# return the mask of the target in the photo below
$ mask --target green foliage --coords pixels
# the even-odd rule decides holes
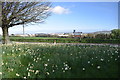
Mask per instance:
[[[95,37],[95,38],[100,39],[110,39],[111,38],[110,34],[97,34]]]
[[[81,43],[105,43],[116,44],[120,44],[120,39],[104,39],[100,38],[102,39],[97,38],[99,39],[93,38],[89,38],[91,39],[83,39],[82,38]]]
[[[2,67],[3,73],[2,71],[3,78],[25,78],[23,79],[30,78],[118,78],[119,74],[118,73],[118,67],[119,59],[120,57],[118,53],[119,47],[108,46],[92,45],[54,45],[41,44],[43,45],[37,44],[22,44],[20,45],[11,45],[3,46],[3,60]]]
[[[111,31],[112,33],[111,34],[112,38],[119,39],[120,39],[120,29],[115,29]]]

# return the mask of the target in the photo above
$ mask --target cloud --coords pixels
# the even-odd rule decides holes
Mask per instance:
[[[53,13],[58,14],[67,14],[71,12],[69,9],[66,9],[60,6],[57,6],[53,8],[52,11]]]

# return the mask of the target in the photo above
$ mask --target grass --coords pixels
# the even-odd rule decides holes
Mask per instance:
[[[51,37],[10,37],[10,39],[72,39],[70,38],[63,38]]]
[[[119,74],[118,73],[118,66],[119,60],[118,60],[120,57],[118,53],[119,47],[105,46],[95,45],[97,46],[89,45],[56,45],[42,44],[44,45],[36,44],[22,44],[17,45],[13,44],[14,45],[7,45],[2,46],[3,52],[2,51],[3,55],[2,58],[3,58],[2,69],[2,77],[5,78],[25,78],[23,79],[30,78],[118,78]]]
[[[50,37],[10,37],[11,42],[12,41],[25,42],[43,42],[54,43],[56,41],[58,43],[78,43],[79,41],[79,40],[72,38],[64,38]]]
[[[76,39],[74,38],[64,38],[50,37],[10,37],[11,42],[12,41],[23,42],[41,42],[54,43],[54,42],[61,43],[105,43],[116,44],[120,44],[120,40],[118,39],[103,39],[89,38]]]

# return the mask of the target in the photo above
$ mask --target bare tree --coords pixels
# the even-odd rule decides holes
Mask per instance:
[[[51,6],[51,3],[49,2],[44,2],[40,1],[42,2],[2,2],[2,25],[1,29],[2,27],[3,37],[3,44],[5,44],[9,43],[10,40],[9,39],[8,30],[9,28],[17,25],[26,24],[33,22],[36,23],[40,23],[44,21],[44,19],[46,19],[50,14],[50,10],[49,10]]]
[[[1,15],[2,9],[2,5],[0,1],[0,26],[2,26],[2,13]]]

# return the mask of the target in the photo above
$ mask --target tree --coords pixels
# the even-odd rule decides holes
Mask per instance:
[[[96,33],[95,38],[102,39],[109,39],[110,38],[110,34],[105,34],[99,33],[101,34],[97,34]]]
[[[86,37],[90,38],[94,38],[95,35],[91,33],[88,33]]]
[[[9,28],[14,26],[19,25],[31,23],[39,23],[44,22],[44,18],[45,20],[50,14],[50,10],[49,10],[51,6],[51,3],[49,2],[44,2],[40,1],[42,2],[2,2],[2,28],[1,26],[3,33],[3,44],[5,44],[9,43],[9,39],[8,30]]]
[[[119,39],[120,37],[120,29],[113,29],[111,32],[111,34],[112,38],[117,39]]]
[[[0,1],[0,26],[2,26],[2,15],[1,17],[2,13],[1,15],[2,10],[2,6]]]

